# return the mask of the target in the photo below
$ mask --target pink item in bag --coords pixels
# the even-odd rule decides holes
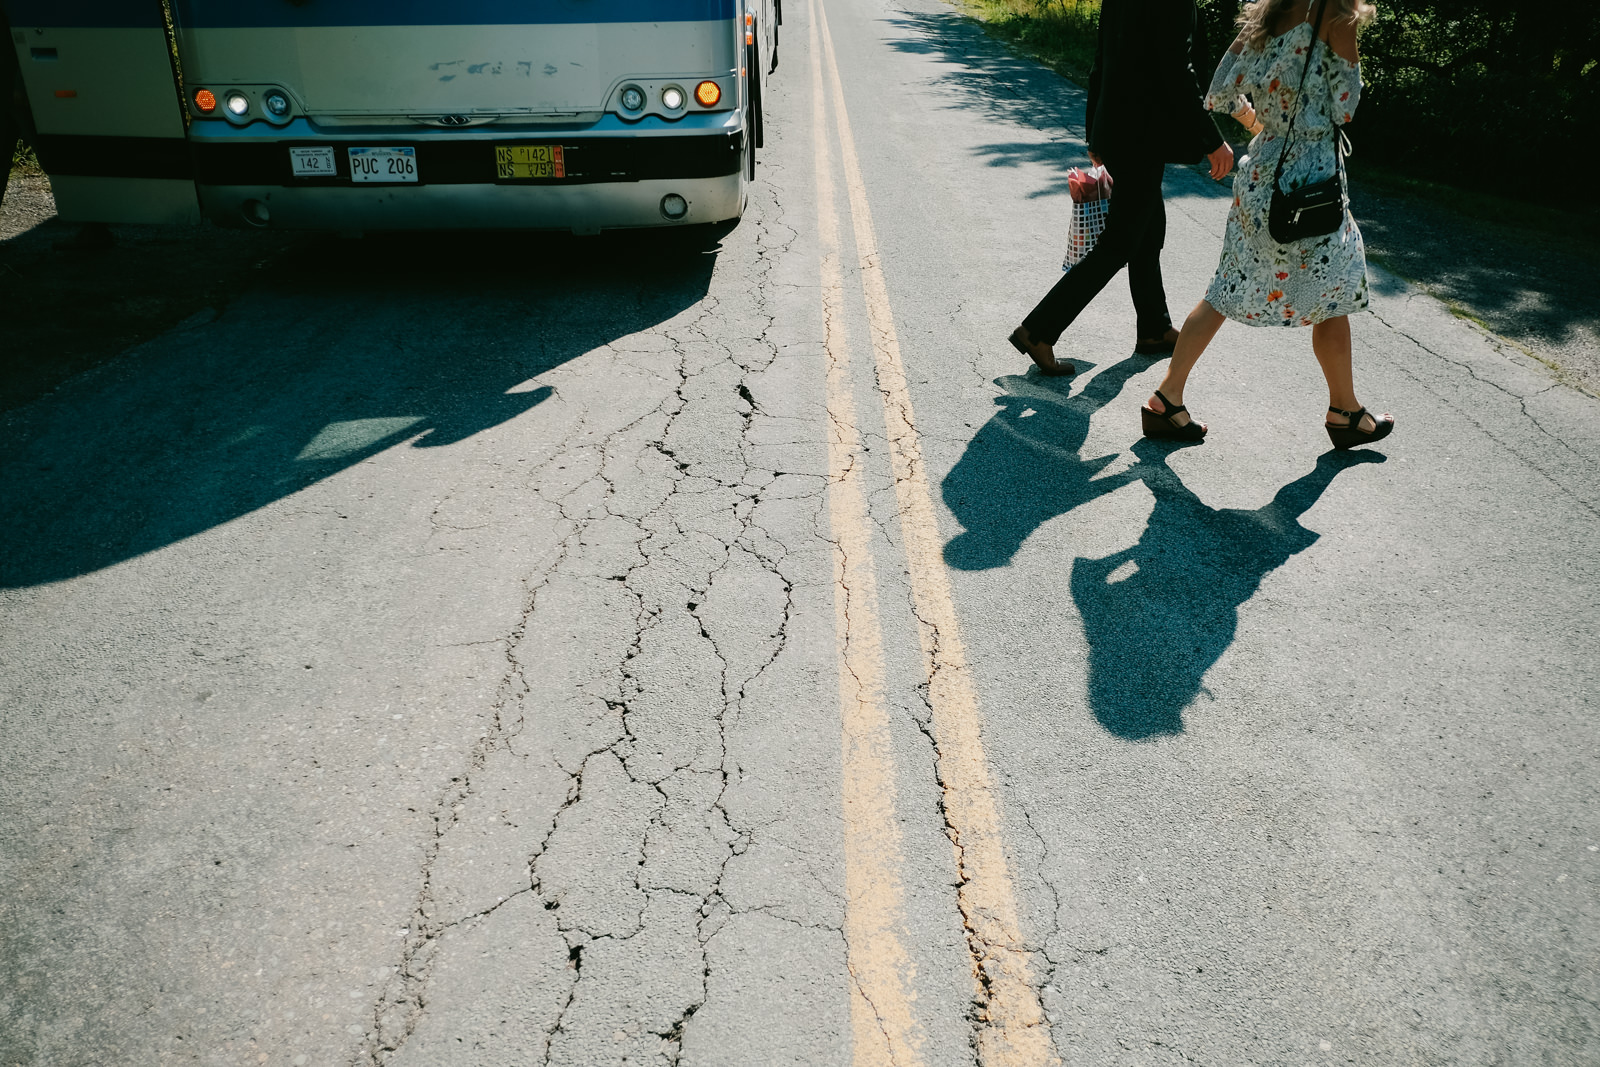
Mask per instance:
[[[1095,166],[1086,172],[1079,168],[1074,168],[1068,172],[1069,195],[1075,203],[1084,203],[1110,199],[1112,189],[1112,178],[1104,166]]]

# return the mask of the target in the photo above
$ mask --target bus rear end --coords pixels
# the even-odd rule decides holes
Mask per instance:
[[[500,228],[602,229],[718,222],[740,216],[752,167],[762,62],[755,19],[735,0],[316,0],[178,0],[171,6],[198,193],[205,215],[219,224],[311,229]]]

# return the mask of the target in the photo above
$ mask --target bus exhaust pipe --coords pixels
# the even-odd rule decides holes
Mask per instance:
[[[247,199],[241,205],[241,215],[246,223],[255,228],[267,228],[270,224],[270,210],[264,201],[257,199]]]

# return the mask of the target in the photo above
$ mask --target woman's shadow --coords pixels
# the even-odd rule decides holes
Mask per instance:
[[[1183,484],[1165,461],[1172,447],[1143,439],[1132,447],[1140,462],[1130,471],[1150,489],[1155,503],[1139,541],[1127,549],[1099,559],[1076,558],[1070,582],[1089,648],[1088,695],[1095,717],[1112,734],[1135,741],[1183,731],[1182,713],[1200,692],[1203,677],[1234,640],[1240,607],[1254,596],[1264,577],[1316,542],[1320,536],[1299,522],[1342,469],[1386,459],[1379,453],[1332,451],[1320,455],[1312,471],[1281,488],[1269,503],[1258,509],[1218,509],[1208,506]]]
[[[1142,439],[1131,448],[1138,461],[1129,470],[1095,478],[1116,456],[1082,459],[1076,454],[1087,436],[1089,419],[1148,361],[1133,358],[1102,371],[1078,396],[1051,403],[1046,382],[1018,377],[999,381],[1011,394],[997,399],[1002,409],[980,430],[943,483],[944,498],[966,530],[946,545],[945,561],[958,569],[975,570],[1006,566],[1026,538],[1044,522],[1132,482],[1143,482],[1155,502],[1137,544],[1103,558],[1075,558],[1069,583],[1088,643],[1088,700],[1096,718],[1111,734],[1135,741],[1183,731],[1182,714],[1200,691],[1204,675],[1234,640],[1240,607],[1254,595],[1264,577],[1316,542],[1319,536],[1298,522],[1344,468],[1385,459],[1372,451],[1324,453],[1309,473],[1283,487],[1260,509],[1215,509],[1203,503],[1171,470],[1166,457],[1179,446]]]

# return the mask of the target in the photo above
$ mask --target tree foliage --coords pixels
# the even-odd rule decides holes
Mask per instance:
[[[1379,15],[1361,36],[1364,99],[1349,132],[1363,156],[1427,178],[1463,184],[1490,170],[1524,163],[1528,179],[1520,194],[1559,203],[1576,198],[1573,179],[1588,164],[1600,139],[1600,5],[1588,0],[1375,0]],[[1210,52],[1217,58],[1233,39],[1240,0],[1198,0]]]

